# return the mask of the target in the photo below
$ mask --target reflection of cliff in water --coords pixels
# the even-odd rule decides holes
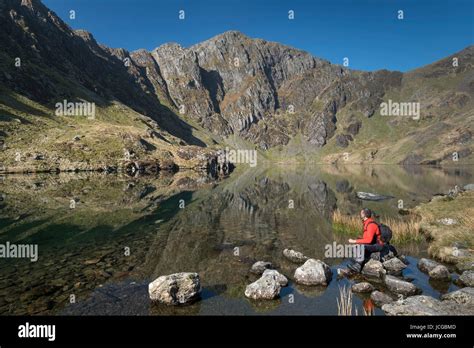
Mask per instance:
[[[283,263],[282,250],[289,247],[297,249],[316,257],[323,257],[324,245],[332,240],[329,218],[335,205],[335,196],[325,183],[317,179],[310,179],[302,191],[300,187],[294,187],[292,182],[278,181],[258,174],[248,176],[245,181],[233,182],[219,186],[208,192],[197,192],[193,197],[193,201],[162,227],[150,249],[146,259],[145,268],[152,278],[164,274],[188,270],[199,272],[205,285],[214,287],[220,284],[243,286],[247,281],[249,265],[257,260],[269,260],[278,264]]]
[[[253,279],[248,271],[252,262],[258,260],[270,260],[290,277],[296,267],[282,258],[283,248],[294,248],[312,257],[323,258],[324,246],[336,240],[331,229],[331,214],[336,207],[346,213],[356,214],[361,206],[368,206],[384,214],[398,214],[397,201],[402,198],[408,207],[429,199],[432,194],[469,183],[472,177],[472,170],[424,168],[408,172],[400,167],[381,166],[372,168],[354,166],[350,167],[257,168],[235,173],[222,182],[210,182],[205,178],[179,173],[174,176],[132,178],[108,175],[17,176],[6,178],[0,188],[4,197],[0,222],[0,242],[38,243],[41,257],[36,263],[19,260],[5,260],[0,267],[0,314],[25,314],[56,313],[67,305],[70,293],[74,293],[81,302],[102,285],[109,286],[132,278],[145,283],[160,275],[181,271],[195,271],[200,273],[207,292],[242,298],[245,286]],[[358,190],[393,195],[395,199],[374,203],[361,201],[354,196]],[[130,247],[131,255],[124,258],[124,247]],[[69,209],[70,199],[76,200],[76,209]],[[185,209],[179,209],[180,199],[185,201]],[[414,248],[413,255],[425,252]]]

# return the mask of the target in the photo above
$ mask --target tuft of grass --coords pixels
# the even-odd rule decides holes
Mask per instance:
[[[392,243],[403,244],[415,241],[421,241],[423,238],[417,217],[413,215],[410,215],[402,219],[388,218],[381,219],[379,222],[384,224],[390,227],[393,233]],[[339,210],[334,210],[332,217],[332,224],[334,232],[338,234],[354,237],[362,235],[362,224],[358,216],[342,214]]]
[[[341,316],[350,316],[352,315],[353,305],[353,294],[351,288],[346,286],[340,287],[339,285],[339,296],[337,299],[338,315]],[[357,316],[357,309],[355,312]]]
[[[354,315],[358,317],[358,311],[357,307],[353,303],[353,294],[350,286],[348,287],[345,286],[341,287],[339,285],[339,296],[340,297],[336,298],[338,310],[338,316],[352,316],[353,311],[354,309]],[[365,308],[363,305],[362,310],[363,316],[373,316],[374,312],[373,308]]]

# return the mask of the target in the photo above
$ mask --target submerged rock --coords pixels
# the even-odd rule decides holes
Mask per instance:
[[[406,296],[411,296],[416,294],[419,290],[415,285],[409,282],[402,280],[390,275],[387,275],[384,280],[385,284],[390,291],[396,294],[400,294]]]
[[[439,265],[440,265],[439,263],[433,260],[424,258],[421,258],[418,263],[418,268],[423,272],[428,273],[433,269]]]
[[[332,277],[332,272],[329,266],[322,261],[313,259],[309,259],[301,266],[296,269],[294,276],[296,282],[300,284],[307,285],[322,285],[326,286],[330,281]]]
[[[401,260],[396,257],[394,257],[390,259],[384,262],[383,261],[383,266],[386,270],[389,275],[400,275],[405,268],[407,267]]]
[[[454,291],[447,294],[442,295],[441,298],[442,301],[452,301],[461,304],[467,305],[474,306],[474,288],[472,287],[468,287],[458,290]]]
[[[382,292],[375,290],[377,291],[372,292],[370,297],[374,304],[380,307],[386,304],[392,303],[394,300],[388,295]]]
[[[371,284],[367,282],[359,282],[361,283],[354,284],[351,288],[352,292],[361,293],[369,293],[373,291],[374,290],[374,286]]]
[[[472,287],[474,287],[474,271],[468,270],[470,271],[464,271],[460,277],[459,278],[460,283],[465,286]]]
[[[440,301],[432,297],[424,295],[419,295],[417,296],[409,297],[403,300],[384,305],[382,306],[382,310],[388,315],[415,316],[427,315],[431,316],[434,315],[438,316],[443,315],[470,315],[474,314],[473,309],[467,306],[459,304],[453,301]]]
[[[307,261],[308,259],[308,257],[307,257],[300,252],[290,249],[284,249],[283,251],[283,255],[289,260],[292,262],[297,263],[302,263]]]
[[[379,201],[393,198],[393,196],[381,195],[381,194],[366,192],[362,192],[361,191],[357,192],[357,198],[364,200],[375,201]]]
[[[429,272],[429,276],[431,279],[438,280],[449,281],[451,280],[451,276],[449,270],[443,265],[438,265],[430,271]]]
[[[256,261],[252,266],[250,270],[251,273],[259,275],[263,274],[264,271],[268,269],[272,269],[273,267],[272,263],[271,262],[261,261]]]
[[[382,278],[386,272],[384,268],[382,263],[373,259],[370,259],[364,266],[362,270],[362,274],[369,277]]]
[[[267,269],[263,272],[263,275],[261,276],[274,276],[277,281],[279,282],[280,286],[284,287],[288,285],[288,280],[284,275],[280,273],[277,270]]]
[[[280,281],[277,276],[273,273],[268,273],[264,275],[256,281],[247,286],[245,292],[245,296],[249,298],[257,300],[261,299],[268,300],[274,299],[278,297],[281,289]]]
[[[181,272],[183,273],[178,273],[169,275],[161,276],[148,285],[150,299],[154,301],[158,301],[162,303],[173,305],[186,304],[194,301],[200,296],[201,288],[200,279],[198,273]]]

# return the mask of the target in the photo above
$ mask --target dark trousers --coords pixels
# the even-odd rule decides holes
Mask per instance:
[[[377,244],[365,244],[364,247],[364,253],[365,255],[364,260],[367,261],[370,259],[371,254],[377,252],[381,252],[381,255],[384,249],[385,245]]]

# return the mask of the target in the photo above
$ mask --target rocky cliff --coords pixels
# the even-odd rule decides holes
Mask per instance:
[[[463,163],[473,159],[472,130],[474,85],[473,61],[473,46],[429,66],[406,73],[388,71],[362,72],[335,65],[304,52],[281,44],[248,37],[238,31],[229,31],[186,49],[175,43],[164,44],[150,52],[143,50],[128,52],[123,49],[114,49],[98,44],[90,33],[80,30],[73,30],[38,0],[5,0],[0,5],[0,18],[4,29],[0,33],[0,43],[3,49],[0,55],[0,84],[9,98],[1,99],[2,110],[15,115],[19,108],[16,101],[20,96],[50,110],[57,101],[65,99],[93,101],[103,110],[118,103],[122,109],[113,113],[144,122],[174,145],[223,146],[239,139],[245,144],[265,151],[270,156],[287,157],[324,162],[333,162],[436,163],[451,161],[454,153]],[[421,121],[413,122],[407,117],[381,117],[380,112],[381,104],[390,100],[397,102],[414,102],[420,104]],[[17,58],[22,60],[21,68],[14,66]],[[107,122],[116,120],[112,115]]]

